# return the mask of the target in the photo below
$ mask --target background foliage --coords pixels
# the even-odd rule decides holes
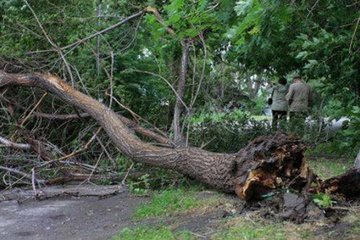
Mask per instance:
[[[317,93],[317,105],[313,112],[314,116],[337,118],[345,116],[351,119],[348,129],[339,133],[329,143],[335,151],[354,155],[360,147],[358,139],[360,126],[359,104],[360,86],[359,2],[347,0],[308,1],[250,0],[208,0],[190,1],[180,0],[158,1],[94,0],[90,1],[74,0],[0,0],[0,66],[10,72],[48,71],[58,75],[82,91],[87,93],[128,117],[134,117],[147,127],[157,128],[170,133],[173,110],[176,98],[169,84],[176,86],[179,73],[182,40],[191,39],[187,81],[184,101],[189,105],[193,102],[191,110],[183,114],[184,132],[188,132],[190,143],[216,151],[236,151],[254,137],[271,132],[266,122],[260,121],[255,116],[263,114],[267,83],[275,81],[282,76],[290,78],[296,73],[301,74]],[[91,120],[81,120],[61,122],[33,117],[23,126],[19,126],[19,121],[25,117],[43,93],[27,89],[1,89],[0,134],[20,141],[30,136],[60,147],[62,152],[70,153],[80,148],[91,138],[98,126]],[[171,36],[153,14],[145,14],[103,34],[61,51],[67,61],[62,59],[58,48],[64,47],[107,27],[145,8],[147,6],[157,7],[164,20],[164,24],[173,29],[176,35]],[[91,144],[90,151],[85,151],[78,157],[83,161],[95,164],[100,153],[102,159],[118,159],[118,153],[105,135],[101,133],[98,138],[111,150],[106,155],[98,142]],[[74,113],[74,109],[47,95],[36,111],[48,113]],[[9,101],[18,103],[14,108],[13,114],[9,114]],[[39,19],[40,27],[29,7],[27,1]],[[57,47],[53,46],[45,36],[44,31]],[[330,139],[315,138],[317,142]],[[194,98],[199,87],[198,98]],[[102,163],[105,170],[109,165]],[[130,113],[127,108],[138,114]]]

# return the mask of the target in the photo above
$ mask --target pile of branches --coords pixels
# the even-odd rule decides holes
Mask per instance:
[[[19,186],[32,186],[35,190],[47,185],[60,184],[71,182],[77,182],[124,183],[127,177],[136,178],[145,174],[139,170],[129,158],[124,157],[101,127],[92,119],[88,113],[80,112],[75,108],[66,105],[49,94],[34,89],[18,91],[14,88],[0,88],[0,178],[0,189],[4,189]],[[119,115],[122,121],[126,123],[129,128],[148,139],[153,139],[160,145],[169,146],[170,142],[164,133],[157,129],[147,129],[141,126],[140,117],[133,113],[136,120],[131,120],[126,117]],[[8,69],[22,72],[25,68],[18,63],[16,64],[8,62]]]
[[[40,93],[33,89],[20,92],[15,89],[0,89],[0,174],[1,178],[0,188],[5,188],[17,186],[31,185],[35,188],[50,184],[59,184],[71,181],[114,180],[121,178],[116,160],[119,153],[110,140],[97,124],[85,113],[81,113],[64,105],[46,93]],[[7,59],[3,61],[0,65],[11,72],[21,72],[29,66],[26,64]]]
[[[34,189],[39,188],[45,185],[60,184],[72,181],[83,181],[88,182],[96,180],[119,180],[122,176],[117,172],[118,168],[114,154],[109,153],[113,147],[107,137],[98,130],[94,133],[89,129],[81,130],[80,137],[86,138],[85,130],[92,134],[89,140],[74,147],[72,152],[68,153],[63,149],[72,149],[66,146],[62,149],[55,144],[44,138],[38,139],[34,138],[37,134],[30,131],[15,131],[5,137],[4,135],[0,135],[0,155],[1,160],[0,169],[2,180],[0,184],[1,188],[29,185],[32,185]],[[106,158],[106,165],[104,163]]]

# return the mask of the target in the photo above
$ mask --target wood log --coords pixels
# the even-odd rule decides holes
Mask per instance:
[[[288,187],[300,190],[306,186],[310,172],[304,157],[305,145],[297,138],[281,133],[277,133],[273,136],[257,138],[235,154],[215,153],[192,147],[168,148],[160,147],[149,144],[141,140],[132,133],[118,115],[104,105],[90,97],[76,90],[56,76],[47,73],[43,74],[36,73],[30,74],[11,74],[0,70],[0,86],[14,85],[30,87],[39,87],[55,95],[65,102],[78,108],[89,114],[101,125],[117,147],[126,155],[135,161],[162,168],[174,170],[199,181],[209,186],[224,192],[235,193],[241,198],[247,200],[255,200],[275,189]]]

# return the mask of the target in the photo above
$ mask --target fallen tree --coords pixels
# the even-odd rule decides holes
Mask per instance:
[[[303,192],[320,191],[332,193],[340,193],[347,197],[360,196],[360,169],[353,169],[342,175],[325,181],[319,180],[310,170],[304,157],[305,146],[299,139],[282,133],[278,133],[270,137],[262,137],[255,139],[237,153],[233,154],[225,154],[210,152],[199,148],[189,147],[174,148],[154,146],[141,140],[129,130],[121,117],[110,109],[92,98],[76,90],[56,76],[49,74],[14,74],[0,71],[0,87],[12,85],[31,87],[38,87],[55,95],[65,102],[86,112],[99,123],[119,149],[126,155],[135,161],[162,168],[174,170],[189,177],[197,180],[209,186],[224,192],[235,193],[242,199],[249,200],[259,199],[274,189],[291,188]],[[315,187],[311,186],[312,181],[318,183]]]

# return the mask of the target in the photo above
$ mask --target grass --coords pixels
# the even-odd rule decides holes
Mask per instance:
[[[357,211],[353,211],[345,217],[344,221],[349,222],[347,223],[351,224],[351,228],[346,232],[348,236],[360,236],[360,208],[357,208]]]
[[[181,189],[170,189],[160,192],[154,192],[151,202],[139,206],[135,212],[134,218],[140,222],[149,224],[147,218],[151,217],[157,219],[156,222],[150,225],[142,225],[124,229],[112,239],[114,240],[123,239],[151,240],[152,239],[160,240],[164,239],[198,239],[196,233],[192,233],[190,228],[185,231],[178,231],[179,223],[184,223],[185,219],[185,213],[191,213],[193,217],[199,216],[205,212],[210,212],[215,209],[224,208],[228,205],[233,209],[233,206],[229,199],[221,197],[223,195],[212,195],[209,197],[205,197],[199,194],[199,190],[194,188],[190,189],[179,188]],[[327,229],[323,227],[329,224],[324,220],[317,222],[306,222],[301,225],[289,222],[276,222],[262,218],[256,211],[239,216],[223,218],[219,217],[215,225],[208,226],[215,231],[209,233],[206,237],[213,240],[234,240],[267,239],[271,240],[294,239],[328,239],[332,233]],[[352,161],[339,160],[339,158],[329,159],[323,157],[315,159],[308,155],[310,167],[321,177],[325,179],[343,173],[352,165]],[[348,215],[340,221],[347,226],[345,229],[334,229],[334,233],[343,232],[344,239],[356,239],[360,234],[360,208],[355,207],[350,210]]]
[[[123,229],[120,233],[112,238],[112,240],[167,240],[190,240],[195,239],[191,234],[191,233],[186,231],[176,232],[174,233],[170,228],[163,226],[151,227],[145,226],[141,226],[132,229],[128,228]]]
[[[134,215],[134,217],[138,219],[152,217],[167,216],[187,212],[191,210],[204,207],[208,207],[216,203],[216,198],[209,199],[203,200],[199,199],[195,190],[171,189],[158,193],[156,193],[153,197],[150,203],[143,204],[138,207]]]
[[[219,200],[217,196],[213,196],[205,199],[200,199],[198,195],[199,192],[194,189],[187,190],[181,189],[170,189],[160,192],[155,192],[150,203],[140,205],[136,210],[134,216],[136,220],[152,217],[161,217],[182,214],[191,211],[202,209],[210,207],[217,203]],[[126,228],[112,238],[114,240],[134,240],[132,239],[141,240],[173,240],[189,240],[196,239],[193,234],[187,231],[174,231],[169,226],[160,225],[156,226],[141,226],[133,228]]]
[[[339,175],[345,172],[352,167],[352,162],[348,161],[337,160],[335,159],[317,158],[319,159],[311,159],[309,160],[309,164],[310,168],[314,170],[315,174],[317,174],[320,178],[325,179]]]
[[[242,240],[261,239],[278,240],[287,239],[285,232],[282,225],[276,223],[270,224],[266,224],[262,222],[247,220],[243,217],[238,217],[233,219],[227,223],[228,227],[213,235],[211,239],[216,240]]]
[[[210,197],[200,197],[199,192],[195,190],[171,189],[155,193],[151,202],[140,206],[135,213],[137,218],[157,217],[158,221],[149,225],[142,225],[123,229],[120,233],[113,237],[113,240],[123,239],[152,240],[174,239],[187,240],[197,239],[197,233],[192,233],[190,229],[178,231],[180,221],[183,225],[185,218],[184,212],[191,212],[194,217],[203,213],[203,211],[210,212],[215,209],[215,202],[217,207],[233,206],[229,199],[220,197],[223,195],[213,195]],[[206,238],[214,240],[242,240],[261,239],[265,240],[302,239],[328,239],[331,233],[323,226],[329,226],[325,219],[317,222],[306,222],[302,224],[297,224],[290,222],[279,222],[262,218],[256,210],[240,216],[223,218],[219,217],[216,224],[208,226],[215,231],[206,230],[207,233]],[[334,233],[339,231],[343,231],[344,239],[357,239],[360,233],[360,209],[355,206],[342,221],[347,227],[346,229],[334,229]],[[144,219],[137,223],[148,224],[148,220]],[[163,218],[171,215],[171,218]]]
[[[349,233],[357,236],[360,236],[360,216],[353,224],[351,229]]]

